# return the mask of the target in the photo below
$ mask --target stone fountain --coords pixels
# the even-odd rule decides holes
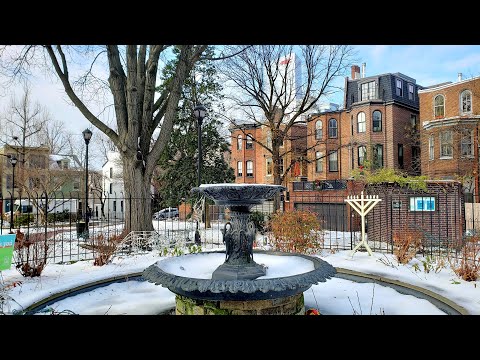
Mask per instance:
[[[211,199],[218,205],[224,205],[230,209],[230,220],[226,223],[222,232],[226,251],[218,252],[206,252],[163,259],[145,269],[142,276],[147,280],[166,287],[176,295],[176,314],[304,314],[303,292],[318,282],[324,282],[336,273],[334,267],[319,258],[302,254],[266,251],[253,251],[253,245],[255,238],[255,226],[251,218],[251,208],[285,190],[284,186],[261,184],[205,184],[192,189],[192,193],[200,193]]]

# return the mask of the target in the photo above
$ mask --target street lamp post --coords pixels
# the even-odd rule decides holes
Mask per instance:
[[[10,234],[13,234],[14,213],[14,199],[15,179],[15,165],[17,164],[17,160],[15,156],[11,155],[13,156],[10,156],[10,162],[12,166],[12,190],[11,194],[10,211]]]
[[[90,140],[92,136],[92,132],[87,128],[82,132],[83,136],[86,146],[85,170],[85,216],[84,214],[85,220],[85,232],[89,231],[88,230],[89,215],[88,212],[88,147]]]
[[[202,154],[202,143],[201,128],[203,120],[206,115],[206,109],[203,105],[199,103],[194,109],[194,115],[197,121],[197,128],[198,150],[198,173],[197,186],[201,186],[201,181],[202,159],[203,155]],[[201,239],[199,234],[198,225],[198,220],[195,233],[195,243],[199,246],[201,243]]]
[[[203,120],[206,115],[206,109],[202,104],[198,104],[194,109],[194,115],[197,120],[198,126],[197,126],[198,148],[198,177],[197,186],[201,186],[201,181],[202,159],[202,143],[201,128]]]

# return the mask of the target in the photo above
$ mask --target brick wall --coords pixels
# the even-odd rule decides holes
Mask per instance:
[[[384,184],[367,187],[365,193],[371,195],[378,195],[381,200],[367,216],[368,232],[368,241],[379,241],[391,243],[393,234],[398,232],[403,234],[410,230],[418,230],[425,236],[424,244],[428,246],[435,246],[439,244],[451,246],[456,246],[461,243],[464,230],[464,203],[461,191],[461,183],[456,181],[449,181],[439,182],[432,181],[427,183],[428,192],[414,191],[408,188],[402,188],[394,184]],[[410,197],[422,196],[435,197],[435,211],[410,211]]]

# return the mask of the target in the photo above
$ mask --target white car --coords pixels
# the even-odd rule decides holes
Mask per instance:
[[[153,214],[153,219],[157,220],[171,218],[176,218],[180,215],[179,214],[178,208],[174,208],[170,207],[169,208],[165,208]]]

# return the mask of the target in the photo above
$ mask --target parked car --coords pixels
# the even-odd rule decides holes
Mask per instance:
[[[153,214],[153,219],[157,220],[162,219],[172,218],[176,218],[180,215],[179,214],[178,208],[174,208],[170,207],[169,208],[165,208]]]

